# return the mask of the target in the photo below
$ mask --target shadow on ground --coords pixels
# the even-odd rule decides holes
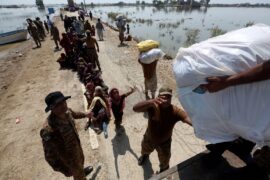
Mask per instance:
[[[122,127],[118,130],[117,131],[115,136],[112,140],[113,150],[115,163],[115,167],[118,179],[119,177],[120,179],[118,164],[118,156],[125,155],[127,151],[133,155],[136,160],[138,159],[138,157],[131,147],[130,144],[129,139],[127,135],[124,127]]]

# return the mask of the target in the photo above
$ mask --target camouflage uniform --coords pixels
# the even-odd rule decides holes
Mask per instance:
[[[52,113],[48,117],[45,123],[43,128],[40,133],[42,140],[45,156],[46,161],[48,162],[55,171],[58,171],[69,177],[69,176],[73,176],[74,180],[85,180],[84,167],[84,157],[78,133],[76,129],[74,119],[79,119],[87,117],[84,113],[73,112],[70,108],[66,113],[66,119],[61,119]]]
[[[52,26],[51,29],[51,33],[53,37],[54,43],[55,41],[56,48],[59,48],[58,42],[60,45],[60,36],[58,28],[56,26]]]
[[[42,21],[38,20],[36,20],[37,26],[40,32],[40,33],[44,40],[45,36],[46,38],[45,29]]]
[[[27,29],[30,35],[31,35],[35,42],[37,46],[41,46],[41,42],[40,41],[37,27],[32,23],[31,25],[28,25]]]

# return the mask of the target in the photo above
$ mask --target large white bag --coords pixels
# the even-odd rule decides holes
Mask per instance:
[[[115,19],[116,20],[120,20],[125,19],[125,16],[122,14],[118,14]]]
[[[145,64],[149,64],[163,57],[165,54],[161,49],[155,48],[151,50],[140,54],[139,59],[141,63]]]
[[[126,19],[120,19],[122,20],[117,20],[116,22],[116,26],[119,28],[123,28],[126,24]]]
[[[269,109],[270,103],[270,80],[237,86],[228,88],[224,90],[214,93],[197,94],[191,91],[201,84],[204,84],[207,77],[216,76],[232,75],[249,69],[270,59],[270,27],[262,24],[258,24],[251,27],[245,28],[227,33],[224,35],[216,37],[192,46],[188,48],[180,48],[174,63],[173,67],[177,83],[179,96],[180,101],[192,120],[196,136],[212,143],[216,143],[230,141],[240,137],[256,142],[259,145],[270,145],[270,113]]]

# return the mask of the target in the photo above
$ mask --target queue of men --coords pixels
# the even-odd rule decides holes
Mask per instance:
[[[109,89],[102,78],[102,68],[100,64],[98,55],[99,51],[99,45],[96,39],[90,22],[80,15],[80,19],[73,17],[65,16],[64,21],[65,33],[62,33],[62,38],[59,37],[59,32],[56,26],[48,21],[49,27],[47,31],[52,32],[56,46],[59,50],[58,42],[64,49],[64,53],[62,53],[58,60],[61,68],[66,69],[72,69],[76,71],[81,82],[85,85],[86,89],[85,96],[88,103],[88,112],[76,112],[67,106],[67,100],[71,96],[65,96],[59,91],[53,92],[47,95],[45,99],[47,106],[45,110],[47,112],[51,111],[40,133],[42,139],[46,161],[50,164],[55,171],[59,171],[68,177],[72,176],[76,180],[84,180],[89,173],[94,169],[90,166],[84,168],[84,157],[78,133],[75,124],[74,119],[88,118],[85,129],[92,128],[98,134],[103,132],[106,139],[108,136],[107,127],[111,118],[111,103]],[[158,173],[168,170],[171,154],[172,133],[175,125],[179,120],[192,126],[192,122],[184,110],[171,104],[172,95],[173,95],[172,89],[165,87],[160,88],[156,99],[157,83],[157,76],[156,72],[157,60],[152,64],[146,65],[141,63],[145,80],[145,92],[146,100],[135,104],[133,108],[134,112],[144,112],[148,114],[148,125],[141,144],[141,155],[138,161],[138,165],[143,165],[153,151],[157,151],[160,164],[160,169]],[[239,156],[248,163],[247,167],[242,168],[235,172],[236,179],[260,178],[269,172],[269,147],[265,147],[255,155],[253,159],[249,156],[255,144],[239,139],[245,147],[249,146],[251,148],[246,153],[240,152]],[[219,77],[209,78],[209,84],[205,85],[209,92],[215,92],[223,89],[229,86],[258,81],[266,79],[265,74],[270,78],[269,71],[269,62],[262,67],[252,70],[231,78],[223,78]],[[40,39],[46,36],[44,27],[35,23],[28,19],[29,29],[30,33],[39,48],[41,46]],[[220,156],[227,147],[228,143],[219,145],[209,145],[208,147],[212,152],[211,156],[215,157]],[[123,115],[123,99],[120,98],[116,104],[122,102],[118,114]],[[98,29],[98,37],[103,41],[103,35]],[[99,29],[104,29],[103,25],[98,24]],[[133,88],[125,97],[133,93]],[[152,93],[150,98],[148,94],[149,90]],[[41,25],[42,21],[36,20]],[[97,23],[102,23],[99,19]],[[113,112],[115,116],[118,112]],[[251,79],[248,81],[242,79]]]

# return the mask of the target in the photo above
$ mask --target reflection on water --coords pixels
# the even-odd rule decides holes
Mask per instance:
[[[25,8],[0,8],[0,25],[1,23],[0,29],[0,33],[8,32],[11,31],[24,28],[26,27],[26,18],[30,18],[35,19],[33,18],[40,17],[42,21],[46,19],[47,12],[48,14],[47,10],[40,10],[35,7],[27,7]],[[58,6],[49,6],[57,9],[60,7]]]
[[[258,23],[262,23],[270,25],[270,8],[204,8],[191,10],[189,9],[184,9],[173,7],[162,8],[150,7],[128,7],[108,6],[106,7],[96,7],[94,8],[88,7],[88,10],[92,10],[94,14],[92,15],[99,17],[103,20],[115,26],[115,22],[106,15],[110,12],[121,13],[131,19],[130,26],[130,30],[131,34],[141,40],[146,39],[154,39],[160,41],[162,49],[167,53],[173,56],[175,56],[180,46],[188,46],[194,43],[208,39],[210,37],[229,31],[243,27],[251,22]]]

